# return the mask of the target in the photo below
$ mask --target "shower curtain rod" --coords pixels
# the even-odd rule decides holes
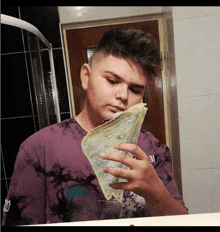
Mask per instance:
[[[31,32],[39,37],[45,45],[49,48],[52,46],[48,41],[36,27],[29,23],[23,20],[10,16],[2,14],[1,15],[1,23],[4,24],[14,26],[19,28],[24,29]]]
[[[14,26],[28,31],[33,33],[34,34],[39,38],[40,38],[43,43],[48,47],[49,51],[49,57],[51,70],[52,78],[52,83],[54,87],[55,102],[55,106],[57,111],[57,121],[60,122],[61,122],[60,111],[58,98],[58,94],[56,82],[56,78],[54,64],[53,55],[52,44],[48,42],[48,41],[43,35],[36,27],[29,23],[23,20],[10,16],[3,14],[1,14],[1,23],[4,24]]]

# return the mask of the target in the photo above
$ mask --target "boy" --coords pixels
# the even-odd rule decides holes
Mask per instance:
[[[75,117],[43,129],[31,136],[22,143],[17,157],[9,190],[4,209],[3,225],[8,225],[61,222],[136,217],[179,214],[188,214],[179,194],[171,170],[171,156],[168,148],[162,144],[148,132],[141,131],[137,144],[120,144],[114,146],[120,153],[103,153],[99,155],[100,159],[107,159],[120,162],[128,166],[131,170],[124,170],[117,168],[104,168],[104,172],[127,179],[126,183],[109,184],[112,188],[124,190],[122,204],[116,201],[113,196],[111,200],[106,201],[93,170],[89,162],[83,153],[81,147],[81,141],[87,133],[102,123],[104,119],[111,119],[116,111],[123,111],[136,104],[141,102],[147,83],[147,78],[157,74],[160,69],[161,61],[160,54],[157,44],[150,35],[138,30],[126,28],[106,32],[100,42],[90,65],[83,64],[80,75],[83,89],[86,90],[86,98],[84,107],[81,113]],[[124,156],[119,150],[130,151],[137,159]]]

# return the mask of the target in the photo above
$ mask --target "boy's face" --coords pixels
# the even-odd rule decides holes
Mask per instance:
[[[91,68],[86,64],[83,66],[85,70],[81,71],[81,75],[84,75],[84,78],[81,76],[83,89],[87,91],[86,100],[86,106],[91,114],[99,120],[109,119],[112,118],[114,113],[119,111],[123,111],[136,104],[141,102],[147,82],[146,78],[143,73],[139,66],[133,64],[130,60],[124,59],[110,55],[109,55],[94,64]]]

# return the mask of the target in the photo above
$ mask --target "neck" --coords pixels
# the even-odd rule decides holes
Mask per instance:
[[[91,109],[90,111],[85,103],[85,105],[83,109],[80,114],[75,117],[75,119],[83,129],[87,132],[89,132],[101,124],[103,120],[98,118],[99,117],[96,117],[92,112],[91,114]]]

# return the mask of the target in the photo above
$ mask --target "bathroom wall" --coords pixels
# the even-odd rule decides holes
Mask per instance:
[[[162,7],[128,7],[120,6],[112,7],[114,6],[104,7],[97,6],[91,7],[85,7],[72,6],[68,7],[58,7],[59,9],[60,21],[61,24],[65,24],[78,22],[91,21],[97,20],[108,19],[124,17],[128,17],[138,15],[155,14],[162,13]]]
[[[220,212],[220,186],[219,182],[220,178],[220,84],[220,23],[220,7],[172,7],[173,14],[174,36],[177,87],[177,95],[179,119],[181,166],[183,193],[183,198],[188,208],[190,213]]]
[[[21,143],[28,137],[39,130],[37,116],[34,92],[31,80],[31,76],[26,32],[18,28],[6,25],[1,25],[1,68],[2,72],[1,77],[2,78],[1,85],[1,139],[1,204],[3,208],[5,198],[10,182],[14,166],[15,159]],[[57,7],[30,7],[20,6],[7,7],[1,6],[1,13],[22,19],[36,26],[52,45],[53,49],[54,58],[58,92],[61,115],[61,120],[68,118],[70,118],[70,114],[63,58],[59,27],[59,17]]]

